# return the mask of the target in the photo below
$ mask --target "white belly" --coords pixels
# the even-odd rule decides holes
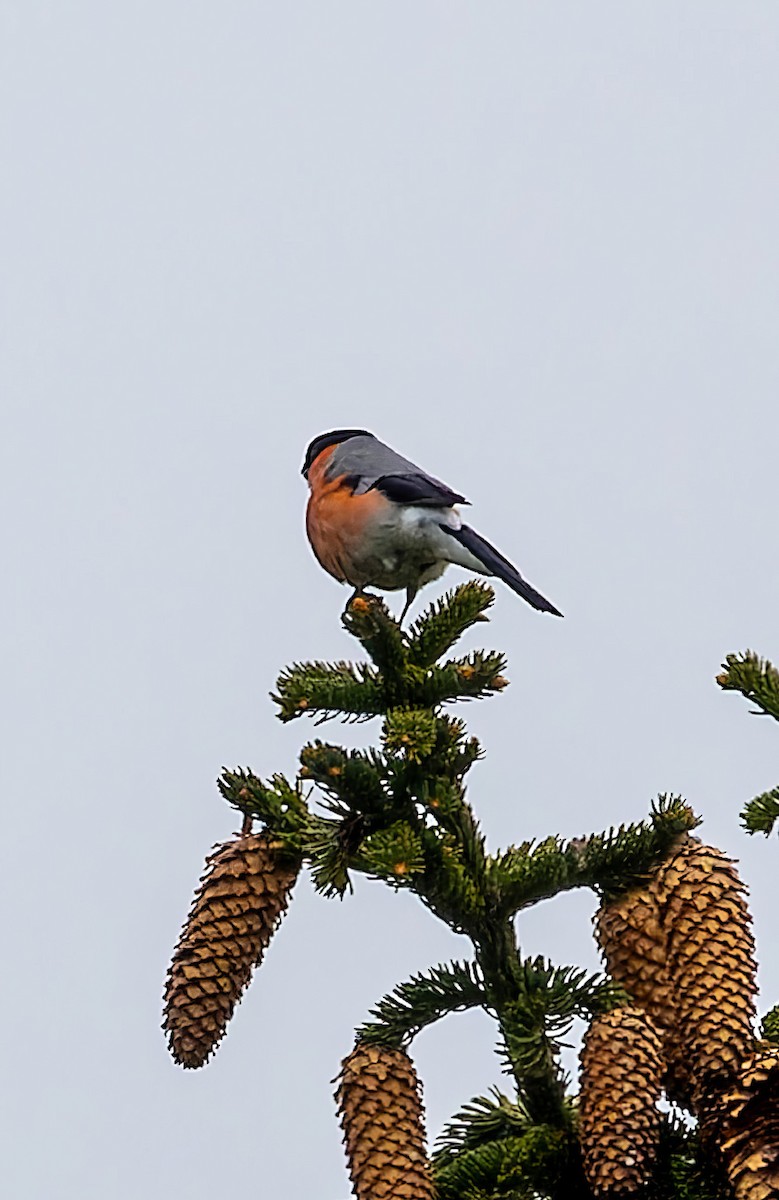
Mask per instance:
[[[451,550],[448,544],[453,541],[440,527],[443,523],[458,528],[461,520],[455,510],[406,506],[397,506],[372,523],[369,536],[365,538],[363,552],[354,564],[361,577],[365,577],[364,586],[371,585],[390,591],[420,586],[441,576],[450,560]]]

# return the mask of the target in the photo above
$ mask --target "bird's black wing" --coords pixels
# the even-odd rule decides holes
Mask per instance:
[[[417,505],[436,507],[449,507],[455,504],[468,503],[463,496],[455,492],[439,481],[421,472],[417,474],[386,474],[377,479],[372,485],[370,490],[378,490],[391,501],[398,504]]]

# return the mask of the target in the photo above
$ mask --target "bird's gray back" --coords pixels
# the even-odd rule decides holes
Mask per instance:
[[[381,478],[388,475],[414,475],[426,477],[435,483],[439,483],[415,464],[402,456],[375,437],[367,436],[356,436],[338,445],[329,460],[326,471],[327,476],[332,479],[344,474],[360,476],[360,481],[354,490],[359,494],[366,492]]]

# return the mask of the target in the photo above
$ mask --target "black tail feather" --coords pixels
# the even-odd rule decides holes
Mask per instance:
[[[523,578],[511,562],[472,528],[463,524],[458,530],[441,524],[442,529],[456,540],[482,563],[487,574],[497,576],[533,607],[537,610],[561,617],[564,615],[529,584]]]

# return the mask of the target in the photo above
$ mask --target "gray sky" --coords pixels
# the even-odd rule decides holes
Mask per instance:
[[[366,883],[343,905],[314,897],[306,880],[215,1061],[200,1073],[173,1067],[158,1028],[163,974],[206,852],[237,825],[212,786],[222,764],[291,773],[311,726],[280,727],[266,693],[287,661],[353,653],[338,619],[346,594],[317,568],[303,537],[302,451],[311,436],[338,425],[363,424],[471,498],[473,520],[567,616],[547,620],[501,589],[491,622],[469,640],[509,652],[511,689],[464,712],[489,754],[471,775],[471,796],[493,846],[555,831],[571,836],[644,815],[658,790],[682,792],[706,818],[702,836],[737,856],[752,889],[765,1007],[779,1000],[779,968],[770,955],[777,847],[739,833],[740,803],[779,780],[778,732],[712,683],[723,654],[750,646],[779,658],[776,516],[779,151],[779,5],[766,3],[301,2],[5,2],[0,46],[4,120],[1,503],[5,517],[2,623],[4,1010],[5,1171],[14,1197],[131,1200],[241,1193],[339,1200],[349,1194],[329,1084],[369,1006],[402,977],[467,949],[408,898]],[[455,1016],[416,1041],[432,1134],[460,1104],[500,1079],[488,1019]],[[519,926],[525,950],[594,967],[590,894],[547,902]],[[333,726],[325,735],[356,744],[377,731]]]

